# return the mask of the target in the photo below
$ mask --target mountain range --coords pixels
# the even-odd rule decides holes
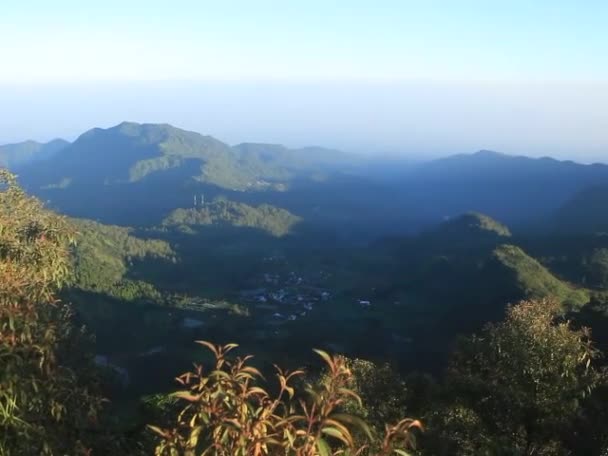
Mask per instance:
[[[0,147],[0,164],[18,170],[23,185],[55,208],[70,215],[129,225],[159,223],[175,209],[193,207],[195,199],[221,197],[248,205],[270,204],[286,210],[306,221],[332,228],[351,229],[353,233],[390,234],[413,232],[467,212],[480,212],[503,221],[514,229],[569,230],[608,230],[608,218],[599,216],[608,195],[608,166],[601,164],[587,165],[553,159],[506,155],[490,151],[451,156],[415,165],[391,166],[390,172],[378,172],[382,167],[366,158],[320,147],[293,149],[273,144],[247,143],[231,146],[217,139],[164,124],[143,124],[125,122],[108,129],[95,128],[84,133],[71,144],[60,140],[45,144],[28,142]]]
[[[41,143],[30,140],[24,142],[13,144],[0,145],[0,166],[12,169],[17,169],[22,166],[35,162],[45,160],[50,158],[69,145],[69,142],[61,139],[57,139],[46,143]]]
[[[403,193],[411,195],[410,203],[420,215],[438,221],[447,216],[452,217],[470,211],[477,211],[504,221],[514,228],[543,222],[556,221],[551,217],[578,193],[592,186],[608,182],[608,166],[601,164],[586,165],[568,161],[561,161],[551,158],[533,158],[521,156],[511,156],[490,151],[481,151],[468,155],[456,155],[421,164],[407,174],[401,187]]]

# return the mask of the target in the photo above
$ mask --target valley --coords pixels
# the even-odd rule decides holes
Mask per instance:
[[[76,282],[67,293],[95,334],[98,354],[119,360],[123,370],[141,356],[173,359],[170,369],[192,362],[192,339],[203,338],[237,342],[263,359],[285,360],[294,366],[308,362],[310,346],[397,363],[403,371],[440,369],[456,335],[475,331],[488,321],[500,318],[506,302],[549,295],[558,297],[567,309],[575,310],[602,295],[579,277],[574,277],[555,261],[565,238],[593,244],[592,239],[546,225],[542,243],[536,241],[544,220],[517,210],[526,194],[525,210],[531,210],[530,199],[549,209],[576,195],[583,182],[608,176],[608,167],[506,156],[486,151],[468,156],[456,156],[382,175],[366,176],[365,159],[322,148],[292,150],[276,145],[244,144],[232,148],[213,138],[163,125],[122,124],[107,130],[93,129],[53,157],[33,162],[21,169],[24,185],[60,211],[79,218],[72,219],[80,234],[76,250]],[[528,178],[531,186],[539,179],[560,187],[560,193],[533,192],[523,184],[504,192],[500,187]],[[515,223],[515,231],[480,212],[459,211],[465,207],[472,210],[493,209]],[[132,388],[151,391],[132,377]],[[572,268],[582,270],[576,259],[568,256]],[[542,249],[537,260],[528,252]],[[162,372],[161,378],[170,379],[172,372]]]
[[[24,187],[56,211],[67,215],[76,240],[71,250],[74,277],[60,293],[63,300],[74,304],[78,320],[93,338],[94,363],[106,374],[105,388],[120,432],[136,432],[149,418],[149,405],[175,389],[175,375],[210,358],[193,341],[210,340],[221,344],[233,342],[255,356],[254,365],[266,374],[276,365],[319,371],[311,348],[389,366],[401,375],[442,375],[461,336],[481,331],[488,323],[501,321],[509,304],[525,299],[556,299],[564,315],[581,324],[605,325],[608,306],[608,239],[594,198],[587,205],[577,204],[586,185],[608,178],[608,166],[506,156],[489,152],[453,157],[383,173],[367,173],[365,159],[315,147],[292,151],[279,145],[247,144],[231,147],[213,138],[163,125],[124,123],[106,130],[93,129],[55,153],[15,166]],[[582,221],[593,216],[595,225]]]

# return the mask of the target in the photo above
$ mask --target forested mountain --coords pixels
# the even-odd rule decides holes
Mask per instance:
[[[532,158],[520,156],[511,156],[489,151],[481,151],[470,155],[456,155],[422,164],[411,170],[404,177],[399,189],[403,195],[408,195],[410,210],[437,223],[445,216],[452,217],[467,211],[477,211],[519,226],[541,221],[549,216],[576,193],[594,184],[608,182],[608,166],[600,164],[584,165],[568,161],[560,161],[550,158]]]
[[[202,183],[233,190],[263,190],[285,184],[298,177],[310,177],[324,165],[339,165],[347,162],[345,155],[339,152],[320,148],[310,148],[291,150],[279,145],[245,144],[232,147],[212,137],[179,129],[166,124],[140,124],[125,122],[108,129],[95,128],[81,135],[77,140],[44,166],[33,167],[27,172],[33,176],[28,181],[41,187],[56,184],[64,179],[68,179],[72,187],[134,184],[166,174],[169,178],[182,187],[187,184]]]
[[[526,238],[513,236],[507,226],[483,214],[469,213],[442,223],[439,227],[415,236],[389,238],[375,245],[376,254],[382,254],[386,260],[375,267],[377,274],[377,293],[389,302],[399,302],[407,308],[410,320],[420,322],[407,330],[411,334],[416,334],[421,344],[416,350],[423,350],[427,347],[446,347],[457,332],[477,330],[486,322],[502,318],[506,303],[552,295],[560,303],[564,311],[578,310],[592,299],[585,282],[567,279],[559,265],[544,257],[535,258],[529,251],[530,243]],[[563,258],[567,255],[559,251],[559,241],[547,248]],[[442,328],[431,335],[424,329],[430,326]],[[584,268],[580,259],[576,270],[583,272]]]
[[[608,165],[585,165],[548,158],[536,159],[484,151],[468,155],[456,155],[416,165],[399,161],[371,163],[369,159],[319,147],[292,149],[272,144],[244,143],[232,147],[212,137],[179,129],[166,124],[140,124],[125,122],[112,128],[90,130],[46,160],[34,162],[20,169],[20,179],[27,189],[49,202],[50,206],[73,216],[95,219],[108,223],[131,225],[158,224],[174,210],[191,208],[195,197],[210,200],[218,196],[249,205],[269,204],[286,210],[304,219],[351,238],[419,231],[466,212],[475,211],[500,219],[517,229],[545,226],[563,205],[565,214],[561,219],[572,222],[566,204],[578,193],[608,181]],[[588,204],[600,197],[590,193],[581,196]],[[580,211],[584,206],[575,201],[571,204]]]
[[[203,197],[209,199],[221,195],[248,203],[269,203],[322,219],[350,216],[353,206],[374,211],[387,192],[365,180],[351,175],[350,171],[358,166],[359,159],[340,152],[316,147],[291,150],[282,146],[261,144],[242,144],[232,147],[211,137],[165,125],[125,123],[112,128],[89,130],[59,154],[42,163],[32,164],[20,174],[21,181],[28,189],[50,203],[52,207],[74,216],[96,219],[111,223],[138,224],[158,223],[174,209],[193,207],[193,198]]]
[[[61,139],[57,139],[46,143],[41,143],[34,141],[26,141],[21,143],[0,145],[0,166],[14,170],[31,163],[47,160],[70,144],[66,141]]]
[[[608,181],[605,180],[601,185],[592,185],[582,190],[576,194],[555,211],[551,223],[556,231],[560,232],[585,234],[602,233],[608,232]]]

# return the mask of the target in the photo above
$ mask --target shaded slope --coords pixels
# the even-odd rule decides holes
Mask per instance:
[[[525,224],[548,216],[581,189],[593,184],[608,181],[608,165],[585,165],[548,158],[533,158],[507,155],[488,151],[481,151],[471,155],[457,155],[432,161],[414,168],[399,186],[406,195],[411,211],[417,211],[430,222],[437,222],[445,217],[469,211],[482,212],[511,224]]]
[[[486,215],[476,212],[469,212],[453,218],[441,223],[437,229],[429,232],[420,237],[422,242],[433,243],[444,248],[452,248],[472,246],[482,247],[489,243],[495,243],[502,242],[507,238],[511,237],[511,233],[508,227],[492,218]]]
[[[608,185],[604,184],[586,188],[575,195],[555,212],[551,222],[552,229],[562,232],[587,234],[608,232]]]

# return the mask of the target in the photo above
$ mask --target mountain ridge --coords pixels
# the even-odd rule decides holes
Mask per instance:
[[[608,165],[596,164],[588,165],[546,157],[536,158],[509,155],[489,150],[481,150],[471,154],[459,154],[404,168],[399,179],[387,176],[366,173],[366,161],[359,156],[314,146],[292,149],[280,144],[242,143],[232,146],[213,137],[163,124],[124,122],[109,128],[92,128],[44,162],[29,163],[20,170],[21,182],[30,191],[67,214],[96,219],[99,212],[118,217],[104,221],[113,223],[140,223],[131,217],[138,213],[146,213],[146,223],[157,223],[174,209],[190,207],[194,195],[204,194],[211,198],[223,195],[233,200],[255,205],[270,203],[305,217],[317,218],[320,213],[334,225],[356,214],[367,213],[367,218],[358,218],[368,226],[390,227],[393,233],[403,230],[414,232],[437,224],[446,218],[468,212],[479,212],[502,221],[515,229],[549,219],[552,214],[584,188],[608,181]]]
[[[12,169],[29,164],[30,163],[47,159],[59,152],[71,143],[61,138],[57,138],[45,143],[32,140],[27,140],[22,142],[0,145],[0,165]]]

